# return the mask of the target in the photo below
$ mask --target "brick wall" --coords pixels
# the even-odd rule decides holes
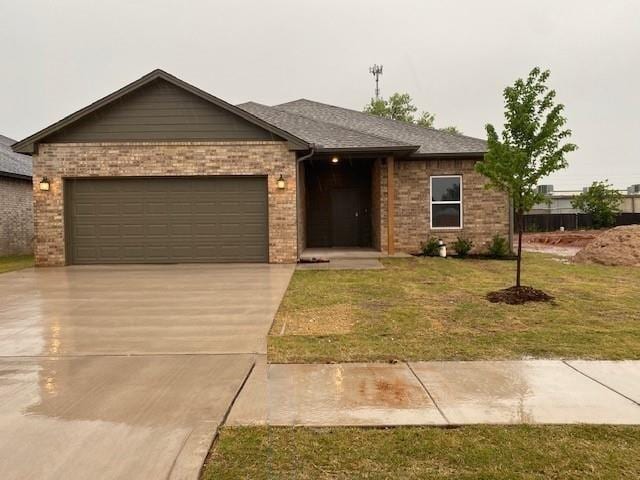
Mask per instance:
[[[396,160],[395,165],[395,243],[397,251],[412,252],[418,251],[421,243],[431,236],[443,239],[447,244],[453,243],[458,235],[471,239],[474,243],[474,252],[484,251],[493,236],[497,233],[509,238],[509,210],[507,196],[503,193],[484,189],[486,179],[474,170],[475,161],[471,159],[444,159],[442,160]],[[463,228],[459,230],[430,229],[430,179],[431,175],[462,175],[463,193]],[[383,166],[380,171],[381,209],[381,231],[387,232],[387,169]],[[381,248],[384,252],[387,248],[386,232],[381,237]]]
[[[42,266],[65,265],[65,258],[63,177],[120,176],[243,175],[268,175],[269,231],[269,260],[273,263],[295,263],[297,256],[296,231],[296,210],[295,153],[287,150],[285,142],[156,142],[108,143],[41,144],[33,158],[35,214],[35,248],[36,264]],[[39,191],[38,181],[45,176],[52,182],[50,192]],[[285,190],[277,189],[277,180],[282,174],[287,182]]]
[[[0,176],[0,256],[9,255],[31,254],[33,250],[33,203],[31,182],[26,180]]]

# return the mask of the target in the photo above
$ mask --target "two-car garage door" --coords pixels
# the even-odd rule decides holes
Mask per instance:
[[[268,262],[268,217],[267,184],[265,177],[145,177],[141,178],[78,179],[65,180],[65,213],[67,256],[70,264],[221,262]]]

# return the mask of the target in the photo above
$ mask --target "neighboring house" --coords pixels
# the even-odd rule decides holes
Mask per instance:
[[[482,140],[416,126],[303,99],[273,107],[252,103],[233,106],[158,69],[138,80],[14,145],[15,151],[33,155],[35,183],[47,179],[50,190],[35,192],[36,258],[37,265],[109,263],[222,262],[295,262],[307,247],[365,247],[387,252],[414,251],[431,235],[451,241],[459,234],[471,238],[480,249],[496,234],[509,235],[508,201],[505,195],[484,189],[485,179],[474,171],[474,163],[482,158],[486,145]]]
[[[32,172],[31,157],[13,151],[10,146],[16,141],[0,134],[0,256],[10,255],[31,254],[33,250],[33,215]]]

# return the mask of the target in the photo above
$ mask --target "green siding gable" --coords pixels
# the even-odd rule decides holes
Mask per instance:
[[[103,142],[122,141],[198,141],[221,140],[284,140],[270,132],[196,95],[162,79],[157,79],[121,97],[41,140],[45,143]]]

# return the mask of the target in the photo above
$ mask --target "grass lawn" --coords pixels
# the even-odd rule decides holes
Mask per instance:
[[[34,266],[34,260],[33,256],[27,255],[21,256],[0,256],[0,273],[3,273]]]
[[[296,271],[269,335],[269,361],[278,363],[299,362],[484,359],[537,357],[640,359],[640,269],[632,267],[613,267],[569,264],[547,254],[527,253],[523,262],[523,283],[542,289],[557,299],[552,303],[535,303],[518,306],[490,303],[484,297],[487,292],[513,285],[515,262],[503,260],[416,258],[383,260],[385,270],[355,271]]]
[[[454,429],[426,427],[408,427],[389,429],[327,428],[321,429],[276,427],[224,428],[203,471],[203,480],[224,479],[402,479],[603,479],[640,478],[640,427],[586,426],[468,426]]]

